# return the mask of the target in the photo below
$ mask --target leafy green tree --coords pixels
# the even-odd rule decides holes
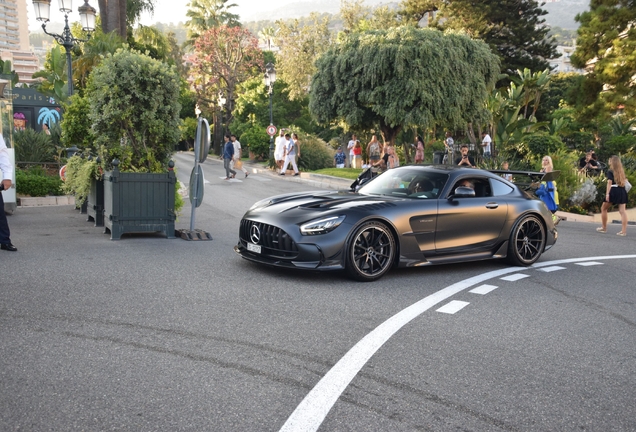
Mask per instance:
[[[93,147],[95,139],[92,132],[89,116],[90,107],[87,98],[78,93],[69,98],[61,124],[62,131],[61,142],[65,147],[70,147],[74,145],[81,149]]]
[[[0,75],[9,76],[9,79],[13,85],[17,84],[19,81],[19,77],[17,73],[13,70],[11,61],[7,60],[5,61],[0,58]]]
[[[472,40],[466,36],[457,34],[444,34],[436,30],[411,27],[401,27],[391,29],[349,34],[338,44],[330,48],[316,63],[317,72],[312,81],[310,97],[310,110],[321,123],[340,123],[352,128],[380,129],[386,142],[394,143],[395,138],[402,128],[416,126],[431,127],[436,124],[463,125],[471,118],[487,116],[485,101],[499,74],[498,59],[483,42]]]
[[[636,116],[636,80],[634,80],[634,71],[636,71],[636,58],[634,54],[636,43],[636,3],[632,0],[590,0],[590,11],[582,13],[575,18],[580,24],[578,31],[577,47],[571,58],[572,64],[577,67],[582,68],[589,66],[589,72],[586,78],[595,84],[591,90],[602,103],[605,110],[614,111],[620,106],[624,107],[625,113],[632,117]]]
[[[126,38],[128,28],[132,26],[139,18],[144,10],[151,13],[154,12],[154,4],[156,0],[98,0],[99,15],[101,20],[101,26],[103,33],[107,34],[113,31],[122,38]]]
[[[272,45],[273,45],[278,32],[278,29],[272,26],[264,27],[259,33],[258,31],[259,39],[263,41],[267,44],[267,50],[271,52]]]
[[[68,94],[67,78],[66,55],[62,53],[62,49],[59,45],[55,45],[47,54],[45,64],[43,69],[34,73],[33,78],[44,78],[37,87],[38,91],[46,95],[51,96],[62,102],[66,101]]]
[[[511,76],[518,70],[530,69],[532,71],[539,71],[550,67],[549,60],[558,57],[555,40],[547,37],[549,29],[542,17],[548,13],[534,0],[502,0],[495,2],[488,0],[456,0],[452,1],[434,0],[429,1],[415,0],[405,0],[402,6],[405,12],[410,10],[410,18],[415,19],[435,10],[435,18],[428,23],[436,28],[464,31],[472,37],[485,41],[501,60],[501,71]]]
[[[105,163],[116,157],[120,160],[120,169],[125,170],[158,172],[163,170],[180,136],[179,78],[174,69],[143,54],[121,49],[113,55],[106,58],[91,74],[86,92],[90,108],[89,120],[95,135],[95,142],[100,147],[100,154]]]
[[[297,19],[290,22],[277,21],[279,28],[277,35],[277,42],[280,48],[276,55],[277,75],[288,84],[290,99],[301,99],[306,96],[309,90],[312,76],[316,73],[315,61],[325,52],[330,45],[331,37],[328,18],[322,18],[316,13],[312,13],[309,18],[311,22],[303,26]]]

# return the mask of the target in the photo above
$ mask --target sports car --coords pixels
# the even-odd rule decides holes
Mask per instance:
[[[363,281],[377,280],[394,267],[408,267],[503,258],[514,265],[529,266],[538,260],[543,252],[551,248],[557,240],[557,231],[550,211],[532,192],[531,185],[537,185],[543,173],[511,172],[518,176],[532,179],[523,187],[506,180],[500,174],[483,170],[442,165],[415,165],[391,169],[365,183],[356,191],[322,191],[279,195],[256,202],[245,214],[240,224],[238,244],[233,249],[246,260],[274,266],[318,271],[344,269],[351,278]]]

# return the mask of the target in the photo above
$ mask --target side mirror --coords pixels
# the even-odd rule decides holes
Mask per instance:
[[[475,197],[475,192],[472,188],[460,186],[455,189],[455,193],[448,198],[450,199],[462,197]]]

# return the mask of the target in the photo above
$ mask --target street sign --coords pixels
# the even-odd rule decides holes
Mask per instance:
[[[191,204],[195,204],[194,203],[196,197],[196,202],[195,207],[199,207],[201,205],[204,193],[204,178],[202,169],[200,165],[198,165],[192,170],[189,183],[189,199]]]
[[[276,133],[277,132],[277,128],[273,125],[269,125],[266,130],[268,135],[273,137]]]

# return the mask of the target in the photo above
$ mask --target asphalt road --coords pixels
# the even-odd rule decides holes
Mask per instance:
[[[310,273],[266,268],[243,260],[233,252],[241,216],[257,200],[279,193],[308,190],[304,183],[259,173],[227,182],[219,160],[205,162],[206,195],[197,212],[195,227],[210,232],[213,241],[168,240],[156,235],[127,235],[115,242],[71,207],[19,208],[9,221],[19,253],[0,252],[0,430],[261,431],[300,430],[341,431],[636,431],[636,266],[636,230],[617,238],[618,226],[611,226],[608,234],[595,233],[593,225],[563,221],[559,226],[559,242],[531,269],[514,269],[495,261],[393,271],[376,283],[354,283],[339,273]],[[192,162],[191,155],[177,154],[178,177],[187,184]],[[177,228],[189,228],[190,210],[185,208]]]

